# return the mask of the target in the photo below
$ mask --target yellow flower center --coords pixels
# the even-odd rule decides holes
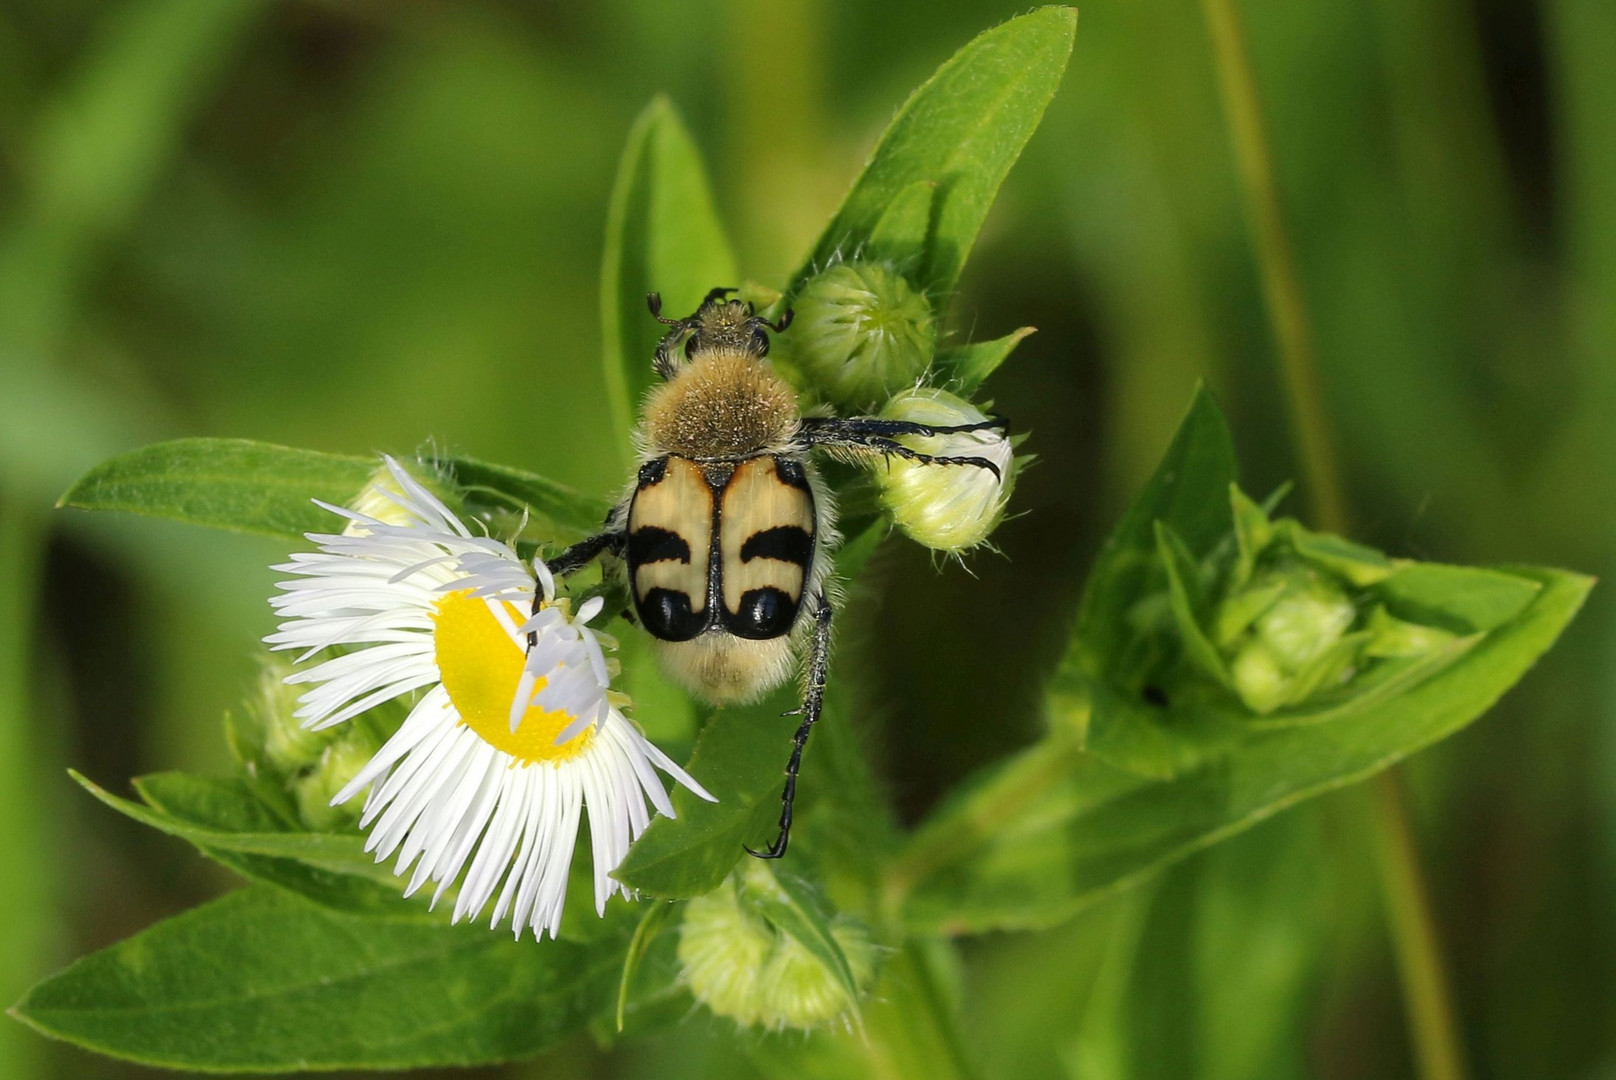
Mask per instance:
[[[593,737],[593,727],[558,746],[554,740],[577,717],[562,711],[550,712],[531,704],[514,733],[509,726],[510,709],[523,670],[525,653],[489,608],[487,601],[464,590],[445,595],[434,608],[434,645],[441,680],[462,721],[487,743],[524,763],[567,761],[586,750]],[[516,626],[527,618],[515,605],[505,604]],[[546,685],[542,678],[534,685],[534,694]]]

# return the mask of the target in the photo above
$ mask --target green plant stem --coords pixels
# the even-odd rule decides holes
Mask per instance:
[[[1376,837],[1383,890],[1420,1077],[1430,1080],[1463,1080],[1468,1073],[1455,1022],[1455,1013],[1437,933],[1426,890],[1400,772],[1388,769],[1375,777],[1373,808],[1377,821]]]
[[[901,924],[903,906],[912,887],[932,874],[971,853],[1053,785],[1070,774],[1072,763],[1082,751],[1075,741],[1054,734],[1037,749],[989,781],[971,800],[972,814],[966,819],[952,821],[950,829],[921,831],[888,870],[882,887],[881,910],[885,922],[896,934]]]
[[[43,850],[46,814],[40,808],[38,748],[30,732],[30,700],[34,619],[43,560],[45,534],[39,514],[10,494],[0,494],[0,859],[9,869],[7,886],[0,898],[0,924],[6,928],[0,939],[0,1006],[11,1003],[38,975],[52,930]],[[0,1032],[0,1075],[21,1080],[40,1074],[39,1040],[9,1021]]]
[[[1286,230],[1272,158],[1262,120],[1253,70],[1234,0],[1202,0],[1260,273],[1265,306],[1278,349],[1289,422],[1314,518],[1321,527],[1338,534],[1347,532],[1348,513],[1324,403],[1309,317],[1293,252]],[[1399,775],[1389,770],[1379,775],[1373,788],[1379,869],[1417,1064],[1423,1080],[1462,1080],[1468,1073],[1454,1018],[1452,996]]]
[[[1293,253],[1284,224],[1274,168],[1259,109],[1256,86],[1239,19],[1232,0],[1203,0],[1202,5],[1210,31],[1222,98],[1253,237],[1264,300],[1276,342],[1290,428],[1315,523],[1329,531],[1344,532],[1347,515],[1317,367],[1310,322]]]

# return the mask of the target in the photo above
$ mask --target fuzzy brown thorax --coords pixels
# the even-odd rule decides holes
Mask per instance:
[[[652,391],[645,402],[643,429],[650,450],[659,454],[674,454],[691,458],[741,458],[786,445],[791,440],[799,415],[796,393],[752,351],[736,348],[702,349],[670,379]]]

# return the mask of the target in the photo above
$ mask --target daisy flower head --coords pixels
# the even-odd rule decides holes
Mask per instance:
[[[629,701],[609,688],[617,663],[604,655],[616,642],[587,625],[604,607],[598,596],[573,611],[542,561],[523,562],[507,544],[472,532],[446,504],[390,457],[354,509],[320,504],[348,521],[341,534],[308,534],[318,548],[274,568],[289,575],[270,602],[283,621],[266,642],[274,650],[296,650],[298,664],[324,657],[286,677],[289,684],[307,684],[295,714],[311,731],[337,726],[398,697],[418,695],[403,724],[331,800],[340,805],[369,789],[359,823],[378,862],[396,856],[396,875],[409,875],[405,896],[435,882],[434,904],[456,885],[453,919],[475,917],[492,902],[490,925],[557,935],[582,811],[587,810],[597,914],[622,886],[609,876],[650,821],[650,806],[670,817],[675,813],[656,767],[706,800],[714,797],[643,736],[622,711]]]

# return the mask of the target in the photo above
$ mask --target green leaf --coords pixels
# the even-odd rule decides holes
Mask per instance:
[[[895,893],[908,899],[904,910],[912,928],[957,931],[1046,927],[1182,858],[1311,796],[1364,779],[1472,722],[1523,676],[1575,615],[1592,584],[1591,579],[1555,569],[1513,568],[1496,571],[1537,587],[1532,599],[1517,615],[1474,642],[1464,642],[1445,666],[1392,694],[1373,694],[1334,706],[1324,721],[1281,727],[1253,726],[1248,736],[1173,780],[1157,781],[1121,772],[1055,738],[1001,765],[936,814],[915,837],[895,873]]]
[[[114,457],[94,467],[60,498],[58,505],[91,510],[118,510],[235,531],[298,539],[308,532],[330,531],[334,518],[310,500],[317,498],[340,506],[355,499],[379,464],[376,459],[320,453],[239,439],[193,439],[158,443]]]
[[[281,890],[254,885],[187,912],[71,965],[32,988],[12,1013],[41,1032],[101,1053],[159,1067],[214,1071],[270,1072],[344,1068],[397,1069],[497,1063],[540,1053],[579,1029],[610,999],[622,951],[621,940],[586,946],[563,941],[518,942],[480,926],[445,927],[360,918],[330,910]]]
[[[859,987],[848,958],[832,931],[833,910],[815,887],[803,878],[781,870],[773,863],[758,861],[739,877],[744,898],[777,929],[798,942],[836,978],[854,1015],[858,1015]]]
[[[646,294],[660,292],[666,316],[678,318],[691,314],[708,291],[714,287],[739,286],[734,259],[716,211],[698,149],[669,100],[658,95],[639,116],[630,131],[609,204],[601,284],[605,376],[625,460],[631,450],[630,439],[641,398],[653,382],[652,360],[656,346],[666,329],[646,311]]]
[[[174,773],[146,777],[138,782],[141,792],[150,792],[154,802],[149,807],[112,794],[71,769],[69,775],[102,803],[143,824],[188,841],[210,856],[220,853],[290,859],[329,873],[366,879],[398,892],[398,885],[387,864],[378,864],[363,848],[364,839],[357,829],[351,834],[315,833],[294,830],[281,821],[241,782],[214,780]],[[399,905],[399,915],[411,914],[409,905]]]
[[[901,190],[883,211],[872,230],[862,253],[867,258],[888,262],[901,271],[916,270],[924,256],[932,218],[932,208],[938,184],[929,180],[917,180]]]
[[[1113,659],[1127,643],[1123,636],[1131,608],[1163,581],[1155,534],[1155,522],[1161,521],[1173,530],[1193,553],[1205,553],[1231,531],[1233,524],[1228,492],[1237,475],[1232,438],[1224,418],[1206,389],[1200,387],[1154,475],[1132,503],[1098,555],[1084,590],[1074,635],[1074,647],[1096,672],[1110,669]]]
[[[60,506],[94,510],[118,510],[223,529],[301,540],[307,532],[329,532],[341,522],[312,501],[316,499],[341,506],[352,502],[381,465],[379,458],[336,455],[238,439],[191,438],[153,444],[104,461],[79,480],[59,501]],[[470,515],[495,510],[527,511],[571,533],[597,531],[609,507],[606,502],[525,471],[448,454],[434,462],[466,487],[466,510]]]
[[[615,1016],[615,1029],[619,1034],[624,1030],[631,992],[636,974],[660,931],[675,911],[675,904],[653,902],[646,905],[626,950],[619,979]]]
[[[994,340],[973,343],[940,350],[934,364],[941,382],[952,387],[961,396],[970,397],[995,370],[1003,364],[1021,341],[1036,331],[1034,327],[1023,327],[1008,335]]]
[[[933,297],[950,294],[999,187],[1038,124],[1064,73],[1075,34],[1076,10],[1048,6],[1010,20],[976,37],[944,64],[902,106],[787,292],[794,295],[811,274],[841,257],[851,257],[866,247],[890,206],[922,182],[936,184],[924,257],[912,279]]]
[[[612,875],[642,895],[680,900],[703,894],[720,884],[744,854],[743,845],[767,846],[779,811],[782,768],[797,718],[781,715],[798,704],[794,685],[771,694],[760,705],[716,711],[701,731],[686,769],[719,800],[710,804],[680,786],[672,795],[677,818],[657,817],[637,841]]]
[[[1367,586],[1383,580],[1392,573],[1395,567],[1393,561],[1377,550],[1336,535],[1310,531],[1293,520],[1280,523],[1297,554],[1309,561],[1334,572],[1356,586]]]
[[[591,534],[599,531],[610,508],[610,503],[530,472],[459,456],[448,456],[440,462],[452,472],[457,485],[463,490],[469,512],[498,508],[528,511],[555,526],[572,533]]]
[[[371,916],[447,921],[446,913],[433,917],[422,897],[404,899],[400,880],[383,878],[384,866],[332,862],[326,857],[310,863],[293,858],[262,855],[205,843],[208,831],[236,835],[235,843],[255,843],[248,838],[266,833],[295,832],[296,824],[283,821],[273,809],[266,806],[245,781],[211,779],[178,772],[152,774],[133,781],[135,790],[153,811],[167,817],[175,828],[190,827],[191,835],[183,835],[204,855],[248,879],[283,887],[332,908]]]
[[[1178,535],[1166,522],[1158,520],[1155,529],[1158,551],[1168,577],[1170,606],[1186,654],[1191,661],[1211,678],[1224,685],[1230,685],[1229,673],[1221,657],[1201,626],[1202,611],[1204,604],[1194,558]]]
[[[1539,583],[1516,574],[1481,568],[1428,563],[1405,563],[1376,588],[1392,614],[1415,623],[1440,627],[1461,634],[1489,631],[1515,617],[1533,601],[1540,588]]]

